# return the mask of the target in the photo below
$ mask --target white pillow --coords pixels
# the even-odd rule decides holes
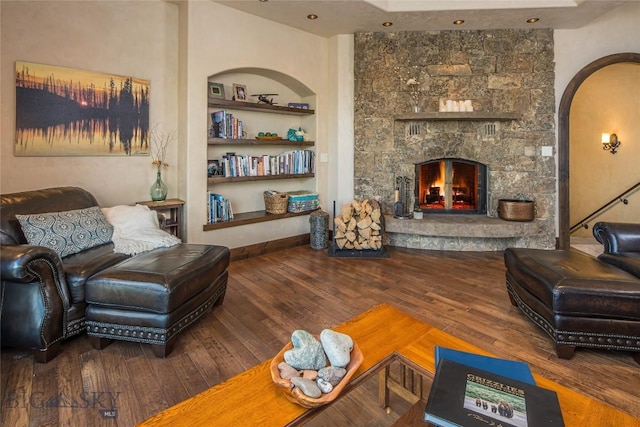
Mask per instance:
[[[114,252],[131,255],[161,247],[168,247],[176,245],[182,241],[177,237],[164,231],[159,228],[159,223],[156,210],[154,211],[143,205],[120,205],[109,208],[102,208],[103,213],[108,221],[114,228],[112,240],[114,244]]]

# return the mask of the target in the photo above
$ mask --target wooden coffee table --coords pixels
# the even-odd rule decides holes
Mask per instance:
[[[307,409],[288,401],[282,391],[272,382],[269,369],[270,359],[228,380],[159,413],[143,422],[138,426],[164,426],[187,425],[191,427],[200,426],[283,426],[301,423],[316,415],[324,408]],[[332,329],[350,335],[358,344],[364,355],[364,361],[342,394],[378,372],[391,357],[402,360],[416,370],[428,373],[434,373],[434,347],[438,345],[486,355],[491,354],[415,319],[388,305],[382,304]],[[638,420],[628,414],[534,374],[537,385],[557,392],[566,426],[638,426]],[[416,417],[420,417],[419,404],[413,408]]]

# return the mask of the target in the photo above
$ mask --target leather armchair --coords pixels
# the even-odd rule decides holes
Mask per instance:
[[[70,309],[70,299],[62,272],[63,270],[60,259],[54,251],[44,247],[24,245],[5,245],[0,252],[2,283],[4,290],[3,300],[2,343],[8,343],[37,350],[36,356],[40,362],[48,361],[57,350],[58,343],[66,334],[63,329],[65,324],[64,313]],[[73,323],[75,319],[68,319]]]
[[[630,273],[639,278],[640,278],[640,224],[628,223],[598,222],[593,226],[593,233],[596,239],[605,246],[603,254],[599,255],[598,259],[604,262],[615,266]]]
[[[61,259],[55,251],[45,247],[28,245],[15,215],[62,211],[98,206],[96,199],[87,191],[74,187],[64,187],[0,195],[0,268],[3,294],[0,319],[2,346],[12,346],[32,349],[37,362],[46,363],[58,353],[61,341],[72,336],[86,331],[85,319],[84,282],[94,273],[129,257],[113,253],[113,244],[105,244]]]

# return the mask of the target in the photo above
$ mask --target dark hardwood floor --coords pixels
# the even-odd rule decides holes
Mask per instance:
[[[92,349],[86,336],[78,336],[63,343],[61,354],[47,364],[36,364],[30,353],[13,349],[3,349],[1,357],[2,426],[131,426],[276,354],[289,339],[293,329],[305,329],[315,333],[342,322],[380,303],[387,303],[421,320],[499,356],[528,362],[534,372],[640,417],[640,369],[629,353],[578,349],[571,361],[556,358],[551,340],[516,308],[510,305],[505,287],[502,253],[439,252],[389,248],[390,259],[352,259],[328,258],[325,252],[302,246],[233,262],[229,269],[229,285],[224,303],[184,332],[179,338],[172,353],[165,359],[155,358],[149,346],[118,341],[101,351]],[[103,410],[117,408],[116,415]]]

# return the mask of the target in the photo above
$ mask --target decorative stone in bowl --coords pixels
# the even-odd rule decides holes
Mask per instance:
[[[291,341],[271,360],[270,369],[272,379],[275,384],[281,387],[288,400],[307,408],[314,408],[322,406],[336,399],[355,373],[363,360],[363,355],[356,342],[353,342],[353,347],[350,353],[350,362],[344,367],[346,370],[346,374],[340,381],[329,393],[322,393],[320,397],[315,398],[305,395],[299,387],[295,387],[292,381],[288,379],[281,378],[280,370],[278,365],[285,360],[285,353],[295,347]],[[319,337],[315,336],[316,340]]]

